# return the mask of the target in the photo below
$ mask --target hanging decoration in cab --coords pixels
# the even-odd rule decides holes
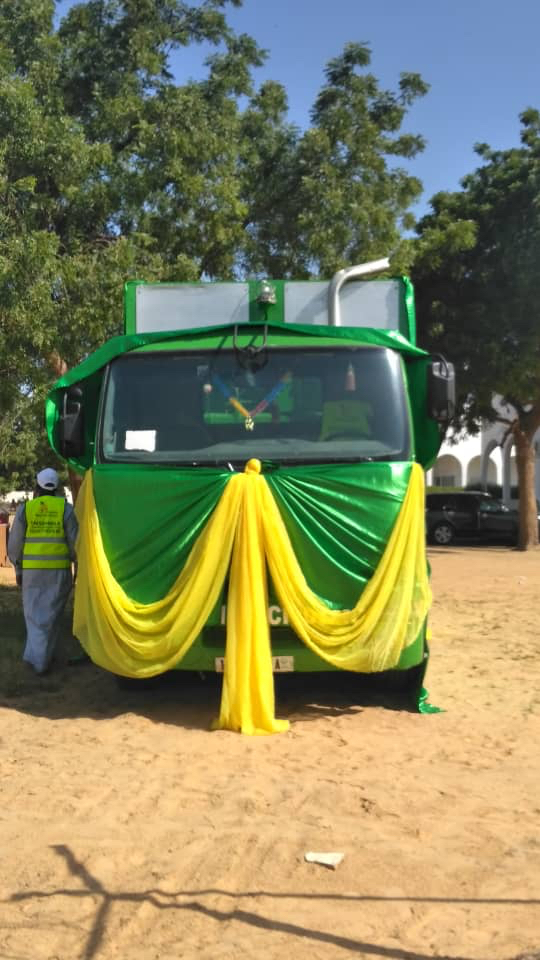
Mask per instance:
[[[216,373],[212,373],[212,381],[232,407],[238,411],[245,419],[244,424],[246,431],[253,431],[255,424],[255,417],[269,407],[292,379],[292,372],[286,371],[279,380],[263,399],[250,411],[240,402],[231,389]]]

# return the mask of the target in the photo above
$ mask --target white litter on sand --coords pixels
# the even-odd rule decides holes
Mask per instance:
[[[306,852],[304,857],[307,862],[317,863],[331,868],[335,870],[344,858],[344,853],[338,852]]]

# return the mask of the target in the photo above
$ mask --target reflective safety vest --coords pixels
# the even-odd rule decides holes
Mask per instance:
[[[33,499],[26,504],[26,520],[27,528],[23,552],[22,569],[68,569],[71,564],[68,545],[66,540],[63,521],[65,502],[64,498],[49,496],[44,496]]]

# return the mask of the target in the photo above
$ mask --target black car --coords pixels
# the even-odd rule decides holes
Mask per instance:
[[[487,493],[478,491],[445,492],[444,488],[436,492],[428,492],[426,496],[426,525],[428,541],[439,545],[448,545],[455,539],[472,539],[484,541],[503,541],[517,543],[519,528],[518,513]]]

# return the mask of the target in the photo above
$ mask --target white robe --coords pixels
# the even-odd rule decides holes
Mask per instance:
[[[38,673],[44,672],[49,666],[59,638],[65,605],[72,587],[72,576],[71,569],[60,569],[56,570],[24,570],[23,576],[22,601],[27,634],[23,656],[23,660],[31,664]]]

